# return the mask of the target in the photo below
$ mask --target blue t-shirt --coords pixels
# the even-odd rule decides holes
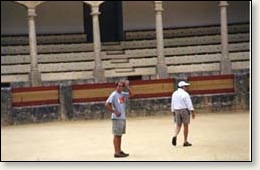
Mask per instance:
[[[111,114],[111,119],[119,119],[124,120],[126,119],[126,115],[125,111],[126,107],[126,102],[128,95],[129,97],[129,92],[123,92],[119,93],[116,91],[112,92],[111,94],[106,101],[107,103],[111,103],[111,104],[113,108],[113,110],[116,110],[120,112],[122,114],[119,117],[114,113]]]

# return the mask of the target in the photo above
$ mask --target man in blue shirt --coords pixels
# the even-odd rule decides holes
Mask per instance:
[[[121,138],[124,133],[125,135],[126,123],[126,101],[129,96],[131,97],[132,95],[128,82],[126,83],[122,81],[120,81],[116,83],[116,87],[115,91],[112,92],[106,101],[105,105],[106,109],[113,113],[111,114],[112,124],[112,129],[114,136],[113,142],[115,151],[114,156],[115,158],[126,157],[130,155],[125,153],[121,150]],[[128,91],[128,92],[123,91],[124,86],[125,87],[126,87]]]

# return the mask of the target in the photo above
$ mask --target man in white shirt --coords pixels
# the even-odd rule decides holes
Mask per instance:
[[[191,113],[193,120],[195,117],[195,115],[193,106],[189,93],[186,91],[188,90],[187,87],[191,84],[184,82],[186,81],[181,81],[178,83],[178,87],[180,87],[175,91],[173,92],[172,97],[171,106],[171,110],[173,114],[175,123],[176,123],[175,135],[174,136],[172,139],[172,143],[175,147],[177,143],[177,136],[179,133],[182,125],[183,123],[184,129],[184,141],[183,146],[192,146],[192,144],[188,142],[188,135],[190,119],[190,115]]]

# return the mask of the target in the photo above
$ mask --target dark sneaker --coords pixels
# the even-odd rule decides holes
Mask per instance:
[[[192,144],[188,142],[186,142],[182,145],[185,147],[188,146],[192,146]]]
[[[119,154],[114,154],[115,159],[116,158],[120,158],[127,157],[129,156],[129,154],[125,154],[125,153],[121,151]]]
[[[120,151],[120,154],[122,154],[126,156],[126,157],[130,155],[127,153],[122,152],[124,151]]]
[[[172,145],[176,146],[177,137],[175,135],[172,139]]]

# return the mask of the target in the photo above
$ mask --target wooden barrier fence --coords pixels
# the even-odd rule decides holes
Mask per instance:
[[[32,87],[16,88],[12,89],[11,94],[12,92],[12,106],[15,107],[29,106],[42,105],[55,104],[59,104],[59,87],[57,86],[51,86],[47,87]]]
[[[188,77],[188,80],[190,84],[189,91],[191,95],[195,95],[212,94],[220,94],[231,93],[235,93],[235,86],[234,79],[234,75],[213,75],[209,76],[204,76],[192,77]]]
[[[12,107],[34,106],[39,105],[60,104],[59,86],[50,86],[48,87],[33,87],[15,88],[11,90],[12,96]],[[189,91],[191,95],[220,94],[235,93],[234,75],[214,75],[210,76],[187,77],[190,84]],[[175,79],[161,79],[157,80],[143,80],[131,81],[130,84],[132,90],[134,94],[133,99],[148,98],[167,97],[171,97],[172,92],[174,91],[177,83]],[[72,103],[96,102],[100,102],[105,101],[112,91],[115,90],[115,83],[100,83],[98,84],[94,84],[72,85]]]

